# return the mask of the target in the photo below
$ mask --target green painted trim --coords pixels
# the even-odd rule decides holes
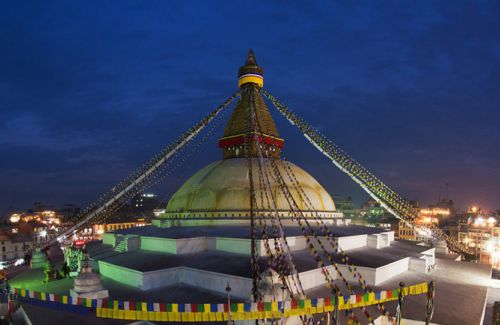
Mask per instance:
[[[176,254],[177,252],[177,243],[176,239],[164,238],[153,237],[141,236],[140,245],[140,249],[150,251],[167,253]]]

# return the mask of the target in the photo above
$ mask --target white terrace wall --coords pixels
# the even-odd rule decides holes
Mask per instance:
[[[395,240],[395,232],[393,231],[386,231],[388,232],[383,232],[382,234],[387,237],[389,243]]]
[[[126,239],[127,251],[136,251],[140,249],[140,242],[141,244],[140,236],[127,236]]]
[[[115,234],[113,233],[104,233],[103,236],[103,244],[114,246],[115,246]]]
[[[286,238],[289,247],[291,252],[295,251],[304,250],[306,246],[306,241],[304,237],[302,236],[291,236]],[[258,247],[260,247],[261,256],[266,256],[267,254],[263,240],[259,240],[258,243]],[[274,243],[273,238],[269,240],[270,251],[274,254],[275,252]],[[250,255],[249,251],[245,253]]]
[[[120,283],[134,287],[140,288],[143,284],[142,272],[112,264],[99,260],[98,264],[99,266],[99,272],[104,276],[112,279]]]
[[[210,239],[206,237],[195,237],[193,238],[177,239],[176,242],[176,254],[186,254],[209,250],[208,249],[209,247],[208,243]]]
[[[178,239],[155,237],[142,236],[136,239],[135,235],[133,240],[136,245],[135,241],[140,242],[140,249],[150,251],[177,254],[185,254],[209,250],[216,250],[233,253],[249,255],[250,253],[251,243],[250,239],[242,238],[210,237],[211,238],[204,237],[184,238]],[[358,248],[366,247],[370,241],[373,247],[385,247],[386,234],[374,235],[365,235],[347,236],[337,238],[340,247],[345,251]],[[292,236],[287,238],[287,242],[291,251],[298,251],[306,249],[306,239],[302,236]],[[103,236],[103,244],[115,246],[116,242],[116,234],[112,233],[105,233]],[[263,240],[257,240],[257,253],[261,256],[267,255]],[[331,249],[330,240],[325,237],[319,237],[319,239],[329,251]],[[271,252],[275,254],[274,245],[271,239],[270,246]],[[318,243],[313,239],[313,244],[320,250]]]
[[[337,238],[339,246],[344,250],[348,250],[352,249],[361,248],[367,246],[367,234],[362,234],[364,235],[346,236]],[[304,236],[298,236],[294,237],[286,237],[291,251],[297,251],[306,249],[306,240]],[[331,250],[330,240],[326,237],[322,236],[318,239],[323,243],[327,250]],[[321,248],[314,238],[312,241],[316,248],[319,249]]]
[[[368,236],[365,234],[361,235],[340,237],[338,239],[339,245],[344,251],[352,249],[361,248],[367,246],[367,240]]]
[[[376,269],[367,267],[357,266],[356,265],[356,270],[359,272],[369,285],[373,285],[375,284],[376,274]],[[342,273],[342,274],[346,279],[348,282],[357,283],[359,279],[354,277],[349,270],[347,265],[339,264],[337,264],[337,266]]]
[[[312,270],[299,273],[299,277],[304,290],[308,290],[314,288],[325,285],[326,281],[321,269],[316,269]],[[337,278],[337,274],[331,265],[326,268],[328,269],[332,279],[333,280]],[[292,292],[297,293],[296,288],[292,286]],[[292,281],[292,277],[287,277]]]
[[[409,268],[410,259],[411,258],[407,257],[402,259],[383,266],[376,269],[376,276],[375,281],[372,285],[378,285],[383,282],[392,278],[408,270]]]
[[[372,234],[367,236],[367,246],[373,248],[380,249],[386,247],[387,247],[391,244],[388,240],[388,236],[385,234]]]
[[[237,276],[224,274],[208,271],[195,269],[187,267],[183,267],[183,273],[182,282],[194,286],[221,293],[225,293],[225,289],[229,283],[231,290],[231,295],[242,298],[248,299],[252,288],[252,279]]]
[[[153,237],[141,236],[140,242],[140,249],[150,251],[168,253],[175,254],[177,251],[177,244],[176,239]]]
[[[299,273],[299,276],[304,290],[307,290],[326,285],[326,280],[321,268],[316,269]],[[356,267],[356,268],[367,282],[370,285],[374,285],[375,280],[376,276],[376,269],[364,267]],[[346,265],[338,264],[337,263],[337,267],[348,282],[353,282],[357,283],[357,278],[354,278],[348,269]],[[327,268],[332,279],[337,279],[339,277],[333,266],[329,265]]]
[[[434,248],[432,248],[425,251],[421,252],[421,256],[422,254],[426,260],[432,265],[436,264],[435,263],[435,253],[436,249]]]
[[[413,271],[422,272],[428,272],[435,264],[435,247],[430,249],[422,252],[418,258],[416,257],[411,257],[410,259],[409,266],[409,270]]]
[[[366,280],[367,284],[372,286],[377,285],[398,275],[408,270],[409,266],[409,258],[405,258],[378,268],[374,268],[357,266],[356,269],[362,276]],[[326,281],[321,269],[315,269],[309,271],[298,273],[305,291],[319,286],[325,285]],[[348,282],[357,283],[358,279],[353,276],[349,270],[347,265],[337,264],[337,267]],[[340,278],[332,266],[328,266],[329,273],[333,279]]]
[[[184,267],[174,267],[174,268],[155,270],[154,271],[142,272],[142,284],[139,288],[142,290],[147,290],[176,284],[181,283],[184,277],[183,271]]]
[[[426,272],[427,266],[427,262],[426,260],[423,256],[419,258],[413,257],[411,257],[409,263],[409,269],[410,271],[419,272]]]
[[[249,239],[235,238],[230,238],[216,237],[216,250],[225,252],[241,254],[250,255],[251,249],[251,242]],[[260,253],[260,245],[257,244],[258,255]]]
[[[105,277],[110,278],[123,284],[144,290],[152,289],[171,285],[179,283],[183,283],[197,287],[221,293],[225,293],[225,289],[228,283],[231,287],[231,294],[236,297],[248,299],[252,285],[252,280],[247,278],[207,271],[195,269],[187,267],[177,267],[146,272],[142,272],[100,261],[99,262],[100,273]]]

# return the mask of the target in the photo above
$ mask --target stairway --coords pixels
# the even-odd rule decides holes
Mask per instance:
[[[116,239],[115,240],[116,245],[113,249],[117,252],[123,252],[134,251],[138,249],[140,245],[139,240],[140,237],[136,235],[117,235]]]
[[[119,252],[126,252],[127,250],[127,240],[126,236],[117,236],[116,239],[117,243],[114,248],[114,251]]]

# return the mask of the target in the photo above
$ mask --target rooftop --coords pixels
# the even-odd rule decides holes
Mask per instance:
[[[431,323],[444,324],[459,324],[463,325],[481,324],[488,288],[491,282],[491,266],[465,262],[458,262],[443,258],[436,258],[437,267],[428,274],[417,272],[407,271],[396,278],[388,280],[381,285],[372,288],[378,290],[397,288],[400,281],[404,281],[406,285],[434,280],[436,286],[434,315]],[[405,297],[403,311],[404,318],[425,321],[426,301],[426,295]],[[320,296],[328,294],[328,288],[318,288],[309,292],[313,296]],[[395,315],[397,301],[384,304],[391,315]],[[380,315],[375,306],[367,308],[371,315]],[[355,311],[360,320],[365,319],[360,309]],[[363,291],[358,287],[354,286],[356,292]]]
[[[432,322],[439,324],[480,324],[490,281],[491,268],[485,265],[463,262],[457,262],[444,258],[436,258],[437,267],[428,274],[407,271],[396,278],[385,282],[380,286],[371,287],[375,290],[384,290],[397,288],[401,280],[407,285],[433,280],[436,284],[435,310]],[[117,299],[130,300],[134,299],[143,301],[188,303],[213,302],[225,302],[225,296],[220,294],[181,284],[149,290],[142,290],[124,285],[103,277],[103,284],[110,292],[112,298]],[[124,324],[130,321],[122,321],[96,318],[93,314],[83,315],[77,315],[33,306],[25,304],[25,310],[32,319],[50,319],[51,324],[66,324],[72,320],[79,324]],[[43,275],[41,270],[30,270],[19,275],[10,281],[12,287],[21,287],[26,286],[35,290],[68,294],[73,281],[68,279],[51,282],[46,284],[40,283]],[[403,313],[405,318],[423,321],[425,317],[426,303],[425,295],[405,297]],[[328,296],[331,291],[323,286],[307,291],[308,297],[315,297]],[[396,301],[385,304],[391,315],[395,315]],[[377,318],[380,314],[376,307],[372,306],[367,308],[371,316]],[[354,309],[355,314],[361,322],[367,320],[360,309]],[[359,287],[353,286],[356,292],[363,292]],[[337,280],[337,284],[342,287],[341,282]]]

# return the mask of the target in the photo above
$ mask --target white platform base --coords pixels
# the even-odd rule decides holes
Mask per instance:
[[[109,291],[107,290],[103,290],[92,292],[77,292],[73,289],[70,289],[70,296],[76,298],[81,298],[100,299],[104,299],[109,297]]]

